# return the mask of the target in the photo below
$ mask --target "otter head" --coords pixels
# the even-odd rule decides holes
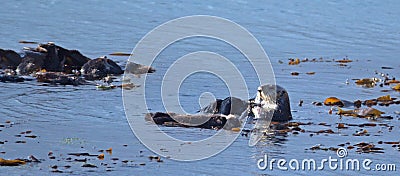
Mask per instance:
[[[253,112],[256,118],[261,118],[263,113],[264,114],[271,114],[265,112],[273,112],[272,122],[273,121],[287,121],[292,119],[292,117],[290,107],[290,103],[288,94],[286,90],[280,86],[276,85],[268,84],[267,85],[263,85],[259,87],[258,87],[256,99],[255,97],[252,108],[252,112]]]

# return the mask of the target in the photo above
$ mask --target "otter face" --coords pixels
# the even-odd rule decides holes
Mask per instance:
[[[268,119],[272,118],[272,116],[271,112],[272,112],[277,108],[276,99],[276,93],[275,86],[273,85],[263,85],[257,88],[257,95],[254,101],[255,105],[256,106],[253,106],[251,110],[253,113],[256,119]]]
[[[288,95],[287,91],[283,88],[277,85],[263,85],[258,88],[257,95],[254,101],[254,103],[259,106],[257,107],[253,107],[252,110],[253,113],[256,118],[259,117],[261,118],[263,113],[273,111],[273,121],[287,121],[292,119],[292,118],[290,110],[290,104]]]

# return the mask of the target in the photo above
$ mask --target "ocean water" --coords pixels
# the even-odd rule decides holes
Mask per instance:
[[[278,136],[253,147],[247,145],[248,138],[241,136],[227,149],[218,155],[197,162],[179,162],[163,158],[163,162],[149,161],[148,156],[155,154],[147,149],[133,134],[125,117],[121,91],[117,89],[110,91],[96,91],[93,86],[59,86],[55,87],[39,86],[36,82],[14,83],[0,83],[1,108],[0,113],[0,123],[10,120],[13,126],[0,128],[0,141],[9,141],[0,145],[0,158],[24,158],[31,155],[45,160],[41,163],[15,167],[0,167],[0,172],[12,175],[53,175],[51,166],[57,165],[58,169],[73,175],[222,175],[281,175],[289,171],[257,169],[257,161],[267,153],[272,159],[298,159],[313,158],[317,160],[337,155],[332,151],[310,151],[306,149],[318,144],[329,147],[348,142],[353,145],[360,142],[397,141],[400,127],[399,118],[394,112],[398,111],[399,105],[376,108],[395,118],[391,120],[380,119],[376,122],[393,126],[392,131],[383,126],[365,127],[372,136],[351,136],[359,127],[339,130],[334,127],[339,123],[367,123],[367,120],[327,114],[329,107],[315,107],[312,101],[321,101],[330,96],[336,96],[349,101],[370,99],[389,94],[395,98],[400,98],[398,91],[381,92],[386,88],[365,88],[357,86],[351,79],[377,76],[375,70],[399,77],[400,29],[400,2],[396,1],[270,1],[261,2],[227,1],[172,2],[132,1],[52,1],[8,1],[2,2],[0,33],[2,37],[0,48],[19,51],[22,47],[31,45],[19,44],[19,40],[43,42],[52,41],[66,48],[77,49],[90,58],[94,58],[116,52],[131,52],[137,43],[152,29],[170,20],[187,15],[210,15],[226,18],[244,27],[254,35],[267,53],[273,67],[277,83],[288,90],[291,101],[293,121],[327,123],[332,127],[314,126],[303,126],[305,130],[315,131],[331,128],[338,133],[326,135],[322,134],[311,137],[307,133],[296,135]],[[168,64],[188,53],[201,50],[219,53],[240,63],[239,52],[225,43],[201,38],[178,42],[161,53],[159,57],[160,62],[154,66],[158,71],[149,77],[159,81]],[[180,95],[184,109],[194,113],[199,107],[197,99],[203,91],[212,89],[215,98],[224,98],[227,93],[219,78],[195,75],[182,84]],[[376,163],[398,163],[399,151],[390,145],[377,145],[385,149],[383,154],[358,153],[350,149],[348,157],[360,159],[370,158]],[[81,162],[67,161],[67,152],[97,152],[111,147],[114,151],[102,161],[92,157],[88,162],[96,164],[99,168],[83,168]],[[334,62],[308,62],[295,66],[287,66],[288,58],[308,58],[341,59],[347,56],[354,61],[343,67]],[[169,133],[181,135],[185,138],[213,135],[213,131],[182,128],[164,128]],[[313,172],[295,171],[291,174],[305,175],[316,174],[332,175],[343,174],[371,174],[371,171],[352,172],[327,170]],[[33,139],[14,136],[29,129],[38,137]],[[125,63],[127,57],[109,57],[121,64]],[[150,101],[153,110],[161,110],[157,100]],[[149,97],[158,97],[157,83]],[[48,159],[49,150],[53,152],[57,159]],[[255,90],[258,85],[249,85],[249,91]],[[382,71],[381,66],[387,66],[395,68]],[[305,100],[302,108],[297,105],[300,100]],[[290,75],[294,71],[301,73],[296,77]],[[305,75],[313,70],[316,75]],[[14,143],[24,139],[27,143]],[[346,79],[350,79],[350,85],[345,84]],[[129,159],[128,163],[120,162]],[[64,168],[67,164],[72,168]]]

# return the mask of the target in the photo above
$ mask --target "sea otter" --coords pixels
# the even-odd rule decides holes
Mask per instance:
[[[58,72],[71,73],[73,69],[77,70],[90,60],[91,59],[81,54],[79,51],[75,50],[69,50],[57,45],[56,46],[53,42],[49,42],[46,44],[40,44],[39,47],[45,49],[46,57],[44,61],[44,68],[49,71],[54,71]]]
[[[20,55],[14,51],[12,50],[6,50],[0,49],[0,69],[16,69],[16,68],[20,63],[22,59]]]
[[[79,70],[84,64],[90,60],[90,58],[86,57],[76,50],[69,50],[57,45],[52,42],[48,42],[47,44],[40,44],[35,48],[24,48],[23,53],[24,58],[23,58],[22,62],[18,67],[20,74],[29,74],[35,72],[33,71],[44,69],[48,71],[57,72],[72,73],[72,70]],[[35,67],[32,70],[32,65]]]
[[[268,84],[259,87],[257,91],[257,96],[253,99],[246,101],[233,97],[228,97],[223,100],[219,99],[213,102],[208,106],[200,110],[200,114],[189,115],[185,114],[167,113],[160,112],[152,113],[147,113],[144,118],[148,121],[152,121],[159,125],[189,127],[193,127],[213,129],[217,128],[218,129],[225,128],[223,129],[241,128],[243,117],[251,116],[255,118],[257,122],[256,123],[253,130],[257,129],[261,131],[261,135],[268,129],[271,121],[282,122],[286,122],[292,119],[290,108],[290,103],[287,91],[280,86]],[[253,136],[261,136],[256,133],[252,133]],[[253,144],[259,140],[257,139],[251,142]]]
[[[110,74],[115,75],[119,75],[123,73],[123,71],[120,66],[113,61],[109,59],[105,56],[92,60],[89,61],[82,66],[81,71],[85,78],[86,79],[90,80],[101,79],[105,77]]]
[[[263,85],[258,88],[257,96],[253,99],[246,101],[233,97],[228,97],[223,100],[217,100],[213,102],[208,106],[199,111],[205,113],[222,114],[227,115],[231,114],[235,115],[239,115],[250,106],[252,111],[249,112],[250,117],[255,115],[253,111],[256,107],[253,105],[259,105],[264,104],[268,106],[274,104],[274,113],[271,121],[282,122],[292,120],[292,116],[291,114],[289,97],[287,91],[282,87],[278,85],[274,85],[266,84],[268,85]],[[275,102],[270,98],[276,96]]]

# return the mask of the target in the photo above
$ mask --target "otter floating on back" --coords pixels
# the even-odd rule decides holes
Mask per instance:
[[[256,97],[247,101],[234,97],[228,97],[223,100],[219,99],[207,106],[201,109],[199,112],[204,113],[221,114],[228,115],[230,114],[239,115],[250,106],[252,106],[251,109],[250,116],[255,116],[254,112],[257,112],[258,107],[261,107],[265,109],[275,110],[271,121],[284,122],[292,120],[289,97],[287,91],[282,87],[278,85],[274,85],[266,84],[268,85],[263,85],[258,88]],[[258,106],[253,106],[257,104]]]

